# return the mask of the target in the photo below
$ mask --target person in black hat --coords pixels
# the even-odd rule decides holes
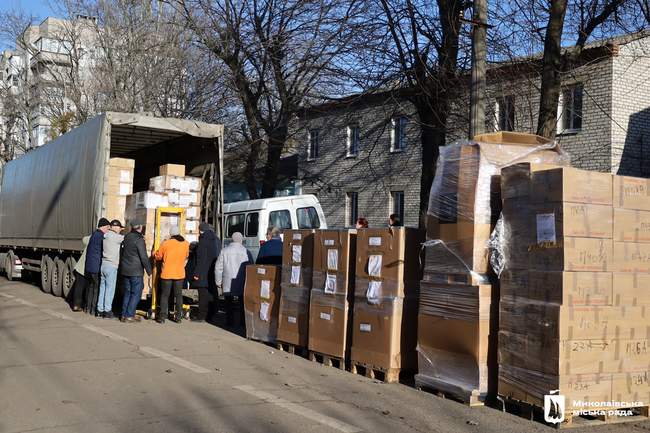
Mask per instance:
[[[90,237],[86,251],[85,265],[84,272],[89,284],[87,294],[87,300],[85,306],[86,311],[90,314],[95,314],[97,305],[99,286],[99,274],[101,269],[101,265],[103,249],[103,242],[104,234],[110,229],[110,222],[104,217],[100,218],[96,229]]]
[[[214,300],[217,294],[213,276],[215,263],[221,249],[221,240],[217,237],[212,228],[208,223],[202,222],[199,226],[199,240],[195,254],[195,263],[193,275],[190,281],[190,287],[198,290],[199,300],[199,306],[198,315],[193,319],[197,321],[212,321],[216,312]]]
[[[136,309],[141,296],[144,285],[143,277],[145,272],[150,276],[152,272],[151,262],[146,250],[146,246],[143,234],[143,224],[131,222],[132,228],[130,232],[125,235],[122,245],[119,267],[119,273],[122,277],[124,289],[124,293],[121,322],[129,322],[140,321],[136,314]]]

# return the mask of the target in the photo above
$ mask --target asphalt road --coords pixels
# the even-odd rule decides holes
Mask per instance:
[[[0,433],[31,432],[154,433],[177,432],[409,432],[551,432],[550,428],[489,407],[470,408],[400,384],[385,384],[278,351],[264,344],[248,341],[235,333],[211,325],[186,322],[179,325],[171,322],[161,325],[150,322],[123,324],[116,320],[103,320],[72,312],[63,300],[41,292],[34,286],[0,279]],[[650,430],[650,422],[572,429],[571,432],[640,432]]]

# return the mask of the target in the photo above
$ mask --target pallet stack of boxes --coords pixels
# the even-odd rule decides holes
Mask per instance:
[[[124,158],[112,158],[109,160],[108,173],[108,182],[106,194],[106,208],[105,217],[111,220],[117,219],[124,224],[127,196],[133,193],[133,180],[135,160]]]
[[[246,279],[244,293],[244,312],[246,328],[246,338],[269,343],[274,343],[277,337],[280,294],[281,267],[269,265],[247,265],[246,270]]]
[[[384,382],[398,382],[400,371],[415,371],[416,363],[417,315],[419,290],[421,277],[420,264],[421,245],[424,240],[424,232],[417,229],[398,227],[380,229],[363,229],[358,231],[357,240],[356,274],[351,353],[351,369],[354,374],[363,372],[369,377],[374,377],[378,373],[383,376]]]
[[[323,364],[335,364],[339,368],[344,369],[349,356],[351,338],[349,334],[350,328],[350,321],[349,316],[352,310],[354,287],[356,256],[356,230],[317,230],[314,236],[313,271],[313,287],[311,291],[309,314],[309,333],[308,348],[310,352],[310,360],[320,356]]]
[[[288,345],[289,350],[307,350],[309,331],[309,312],[310,294],[312,287],[313,254],[314,248],[314,230],[283,230],[283,252],[281,286],[281,293],[279,309],[278,330],[277,341]]]
[[[502,181],[504,196],[503,270],[501,278],[498,388],[502,396],[538,407],[544,407],[544,396],[555,390],[565,397],[567,420],[573,410],[585,409],[574,402],[628,402],[630,406],[650,402],[650,359],[648,331],[650,327],[650,298],[647,294],[650,268],[650,181],[568,168],[547,169],[529,164],[519,164],[504,170]],[[611,405],[596,409],[621,409]]]
[[[490,266],[488,242],[501,210],[499,175],[502,167],[521,161],[554,164],[562,164],[564,159],[553,143],[534,135],[502,132],[477,136],[474,142],[455,144],[441,148],[435,179],[432,186],[427,221],[427,241],[425,249],[425,266],[421,289],[418,323],[418,372],[416,385],[446,392],[469,404],[480,404],[488,394],[488,383],[494,390],[496,383],[496,340],[498,329],[498,280],[490,272]]]

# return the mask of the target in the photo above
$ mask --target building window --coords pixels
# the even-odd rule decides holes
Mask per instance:
[[[583,90],[583,86],[579,84],[567,88],[563,90],[560,96],[560,100],[558,105],[559,113],[559,132],[575,132],[581,130],[582,124],[582,112]]]
[[[514,131],[515,112],[514,96],[505,96],[497,98],[497,105],[496,110],[498,118],[498,130],[503,131]]]
[[[406,134],[407,118],[403,116],[391,118],[391,146],[390,148],[391,152],[395,152],[402,151],[406,148]]]
[[[346,192],[346,204],[347,226],[350,227],[356,227],[356,222],[358,218],[358,192]]]
[[[404,222],[404,191],[392,191],[391,193],[390,214],[396,214],[398,217],[401,224],[405,223]]]
[[[347,157],[357,156],[359,151],[360,139],[360,129],[358,125],[347,125]]]
[[[319,150],[319,129],[311,129],[308,134],[308,151],[307,160],[314,160],[318,158]]]

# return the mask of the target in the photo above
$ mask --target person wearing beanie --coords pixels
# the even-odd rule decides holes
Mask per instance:
[[[103,243],[101,268],[100,269],[101,275],[98,300],[97,309],[97,316],[110,319],[114,317],[112,310],[112,306],[115,292],[120,256],[121,247],[124,237],[121,233],[123,226],[119,220],[114,220],[110,222],[110,229],[104,234]]]
[[[198,315],[193,319],[197,321],[212,321],[216,312],[214,301],[217,295],[213,277],[215,263],[221,249],[221,242],[214,232],[212,228],[208,223],[202,222],[199,226],[199,239],[195,254],[196,261],[192,276],[190,280],[190,287],[198,290],[199,304]]]
[[[107,233],[110,227],[110,222],[104,217],[100,218],[96,229],[91,235],[87,245],[84,270],[88,285],[87,298],[85,306],[86,312],[90,314],[96,314],[96,308],[98,300],[99,284],[99,275],[101,268],[101,264],[103,252],[103,242],[104,234]]]
[[[189,243],[182,237],[178,226],[172,226],[170,229],[170,238],[163,242],[159,249],[155,253],[155,259],[162,262],[162,269],[160,277],[160,307],[155,320],[163,325],[169,313],[168,306],[170,292],[173,290],[175,301],[175,322],[180,323],[182,319],[182,290],[185,278],[185,265],[189,255]]]
[[[235,296],[239,300],[240,316],[240,321],[243,325],[243,304],[242,306],[246,265],[253,263],[253,258],[251,253],[243,244],[243,236],[239,231],[232,234],[232,242],[222,250],[217,260],[215,267],[215,282],[217,287],[221,287],[220,291],[224,296],[226,303],[226,315],[227,325],[233,325],[233,316],[234,302]]]
[[[131,231],[125,235],[122,245],[119,267],[119,274],[121,274],[124,291],[124,295],[122,305],[121,322],[131,322],[140,321],[136,315],[136,311],[144,286],[144,273],[152,275],[152,268],[149,257],[147,253],[146,246],[143,234],[143,224],[131,222]]]

